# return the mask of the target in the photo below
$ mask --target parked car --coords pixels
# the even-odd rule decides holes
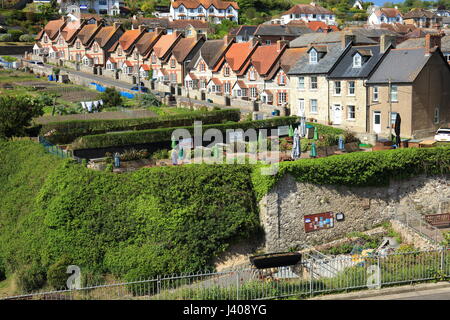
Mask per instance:
[[[32,64],[40,65],[44,65],[44,63],[40,61],[28,61]]]
[[[439,142],[450,142],[450,128],[441,128],[439,129],[438,129],[435,136],[435,140]]]
[[[148,93],[149,91],[150,90],[146,87],[142,86],[140,88],[140,92]],[[139,91],[139,87],[137,86],[135,86],[130,89],[134,91]]]

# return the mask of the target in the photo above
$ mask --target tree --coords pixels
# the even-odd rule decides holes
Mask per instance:
[[[26,136],[26,128],[29,127],[33,118],[44,115],[43,108],[44,106],[39,99],[29,96],[24,95],[20,96],[0,96],[0,137],[7,138],[18,136]]]
[[[108,87],[104,92],[100,94],[100,99],[104,100],[103,101],[103,106],[106,107],[114,107],[119,106],[123,104],[123,100],[119,92],[114,88],[112,88]]]

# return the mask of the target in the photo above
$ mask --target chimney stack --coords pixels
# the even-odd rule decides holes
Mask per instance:
[[[139,30],[140,32],[144,32],[147,31],[147,26],[141,24],[140,26],[139,24]]]
[[[387,51],[389,47],[390,46],[392,46],[394,49],[396,45],[396,36],[394,35],[389,35],[385,34],[380,37],[380,53],[383,53]]]
[[[440,48],[441,46],[441,40],[442,34],[438,33],[433,33],[435,34],[427,34],[425,37],[425,47],[426,55],[428,55],[434,52],[435,48],[438,47]]]
[[[276,42],[277,48],[277,52],[280,52],[281,50],[284,46],[288,46],[289,45],[289,41],[285,40],[279,40]]]
[[[356,40],[356,36],[350,32],[347,32],[342,34],[341,42],[342,48],[346,48],[348,44],[352,42],[354,43]]]

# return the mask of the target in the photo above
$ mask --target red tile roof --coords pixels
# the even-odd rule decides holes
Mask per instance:
[[[174,47],[172,53],[173,51],[173,55],[177,61],[177,62],[182,63],[186,58],[186,57],[192,50],[197,44],[199,40],[198,41],[196,37],[191,37],[187,38],[184,38],[180,39]]]
[[[175,33],[167,35],[165,35],[161,36],[161,37],[156,43],[153,48],[154,51],[158,58],[162,58],[168,51],[177,40],[180,36]]]
[[[307,23],[307,27],[313,31],[317,32],[320,29],[324,31],[326,30],[339,31],[339,29],[334,25],[327,25],[325,22],[321,21],[311,21]]]
[[[271,68],[279,57],[283,51],[278,50],[278,44],[273,44],[271,45],[259,46],[254,52],[245,66],[242,70],[240,74],[243,74],[247,69],[250,64],[252,64],[260,75],[266,75],[271,69]]]
[[[402,16],[401,12],[397,9],[393,8],[380,8],[380,9],[375,11],[375,13],[377,16],[381,16],[383,14],[387,17],[391,18],[395,18],[398,15]]]
[[[118,30],[116,27],[112,26],[106,26],[101,28],[94,38],[95,41],[103,48]]]
[[[211,78],[210,81],[212,81],[214,84],[218,86],[222,85],[222,82],[217,78]]]
[[[88,25],[84,25],[77,35],[78,38],[78,40],[79,38],[83,45],[87,45],[92,38],[95,33],[102,27],[95,24],[86,24]]]
[[[198,8],[201,4],[205,9],[207,9],[211,6],[213,6],[217,9],[226,9],[230,6],[231,6],[237,10],[239,7],[237,3],[237,2],[232,1],[210,0],[176,0],[178,1],[173,1],[171,4],[173,8],[178,8],[182,4],[185,8],[192,9]]]
[[[142,55],[146,54],[155,44],[159,36],[159,33],[155,32],[147,32],[142,35],[142,36],[136,43],[136,47],[139,53]]]
[[[77,20],[68,22],[67,23],[63,29],[62,28],[61,34],[65,40],[65,41],[69,42],[78,31],[81,25],[79,20]]]
[[[229,64],[233,71],[239,71],[243,66],[249,56],[255,49],[252,42],[250,40],[249,42],[233,43],[225,55],[224,60]],[[220,67],[223,63],[219,63],[216,67]]]
[[[142,64],[141,67],[144,71],[149,71],[150,70],[150,66],[146,64]]]
[[[281,14],[281,15],[300,14],[326,14],[330,15],[334,13],[318,5],[304,4],[298,4],[293,7],[287,11]]]
[[[142,31],[138,29],[134,29],[136,30],[128,30],[121,36],[119,40],[119,44],[121,45],[122,49],[126,51],[127,50],[132,46],[142,33]]]
[[[59,19],[57,20],[50,20],[46,25],[43,30],[45,31],[50,38],[50,39],[54,39],[58,33],[60,29],[60,28],[64,27],[64,26],[66,22],[64,19]]]
[[[126,66],[130,67],[134,66],[133,65],[130,61],[126,60],[125,59],[124,63]]]

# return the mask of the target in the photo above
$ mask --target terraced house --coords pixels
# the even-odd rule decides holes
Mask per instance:
[[[430,136],[441,126],[446,126],[450,120],[450,68],[440,49],[442,34],[429,35],[425,39],[425,45],[420,47],[401,48],[391,49],[371,76],[366,83],[369,89],[370,102],[369,107],[369,131],[384,136],[389,136],[395,121],[396,113],[400,114],[402,120],[401,129],[401,136],[407,138],[418,138]]]
[[[142,27],[135,30],[128,30],[124,32],[117,42],[116,41],[108,51],[110,54],[109,58],[107,59],[106,68],[111,71],[107,73],[109,76],[113,75],[116,79],[120,79],[124,81],[135,83],[135,73],[136,71],[132,62],[128,60],[130,58],[133,47],[134,49],[134,45],[146,32],[146,27]]]
[[[52,58],[57,58],[57,53],[58,49],[54,45],[57,38],[66,25],[67,20],[62,18],[57,20],[50,20],[44,27],[37,35],[35,39],[36,43],[33,48],[33,54],[37,57],[43,58],[48,56],[52,52]]]
[[[238,22],[238,15],[239,7],[237,3],[233,1],[211,0],[171,0],[170,15],[171,20],[182,20],[189,19],[209,21],[216,24],[221,22],[226,19],[233,21]]]
[[[369,111],[370,101],[367,87],[365,83],[375,69],[392,47],[395,46],[396,37],[383,35],[379,45],[352,45],[350,49],[344,53],[328,76],[330,92],[329,93],[330,121],[333,125],[337,125],[355,132],[369,132]]]
[[[175,33],[163,35],[159,39],[153,47],[149,52],[148,57],[148,63],[153,73],[153,79],[161,83],[177,83],[177,77],[176,70],[170,71],[164,68],[168,57],[171,53],[176,44],[182,39],[183,35],[179,32],[175,32]]]
[[[116,44],[125,31],[122,28],[119,23],[114,23],[114,26],[105,26],[101,28],[91,41],[86,48],[85,58],[83,58],[83,62],[87,61],[89,66],[94,68],[92,73],[98,74],[102,74],[105,67],[110,54],[109,50]]]
[[[84,25],[78,33],[70,49],[70,60],[78,63],[82,62],[82,70],[88,72],[92,72],[92,65],[91,63],[92,59],[88,56],[86,56],[86,51],[89,47],[93,39],[103,26],[103,21],[98,21],[94,24],[88,24]]]
[[[253,40],[253,41],[237,43],[233,43],[229,49],[221,59],[214,69],[213,74],[207,85],[207,92],[214,94],[231,96],[233,85],[239,80],[238,77],[241,73],[244,66],[250,58],[259,45],[259,41]],[[259,96],[255,85],[255,89],[249,89],[250,92],[249,99],[255,99]]]
[[[185,86],[191,90],[199,90],[205,92],[207,88],[207,83],[213,76],[213,71],[217,64],[234,42],[234,39],[226,36],[224,39],[214,40],[207,40],[191,59],[187,66],[188,73],[185,79]]]

